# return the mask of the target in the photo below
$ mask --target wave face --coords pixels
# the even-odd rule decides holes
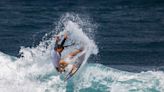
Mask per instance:
[[[80,74],[82,75],[76,78],[79,79],[75,81],[78,81],[75,83],[77,88],[77,91],[75,92],[163,92],[164,90],[164,86],[163,88],[164,82],[164,77],[164,73],[160,71],[150,71],[138,73],[132,73],[118,70],[98,64],[88,64],[86,67],[85,71],[84,69],[84,74]]]
[[[41,58],[37,58],[33,56],[35,58],[29,59],[25,58],[21,58],[17,59],[2,53],[0,55],[1,60],[2,60],[0,64],[1,69],[0,70],[0,88],[2,92],[13,92],[163,92],[164,90],[164,73],[160,71],[152,71],[137,73],[131,73],[123,71],[118,70],[101,65],[97,64],[88,64],[83,67],[80,71],[80,73],[78,72],[70,81],[66,82],[63,81],[58,74],[54,71],[53,67],[49,61],[48,63],[48,57]],[[35,51],[34,49],[29,51],[28,50],[30,49],[26,49],[26,53],[27,57],[31,57],[30,51]]]
[[[137,73],[131,73],[110,68],[102,65],[96,64],[88,64],[86,63],[91,54],[98,54],[98,49],[93,39],[94,30],[93,32],[91,28],[87,28],[86,26],[91,24],[79,18],[78,15],[70,14],[64,14],[59,22],[57,27],[52,32],[48,33],[43,37],[45,40],[41,41],[39,45],[35,47],[29,48],[21,47],[20,51],[21,57],[14,57],[0,52],[0,88],[1,92],[58,92],[164,92],[164,73],[159,71],[152,71]],[[65,82],[61,79],[59,74],[55,70],[51,62],[50,52],[54,43],[53,35],[58,33],[63,35],[63,32],[67,32],[71,33],[70,39],[77,40],[81,42],[80,44],[85,44],[85,48],[87,51],[87,56],[83,65],[77,74],[69,81]],[[64,55],[73,50],[69,48],[65,50]]]

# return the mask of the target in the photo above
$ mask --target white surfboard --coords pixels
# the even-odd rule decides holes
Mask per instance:
[[[65,77],[64,81],[65,80],[66,81],[72,77],[72,76],[76,74],[76,73],[79,69],[84,61],[86,54],[86,52],[82,52],[81,54],[77,59],[75,63],[74,63],[72,68]]]

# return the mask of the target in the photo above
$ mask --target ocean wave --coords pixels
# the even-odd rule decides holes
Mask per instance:
[[[64,32],[71,32],[72,35],[70,37],[71,39],[80,41],[84,44],[87,51],[87,56],[85,60],[84,64],[71,80],[65,82],[61,78],[60,74],[56,72],[51,62],[50,52],[54,44],[54,40],[52,37],[46,40],[41,41],[39,45],[35,47],[21,47],[20,52],[20,57],[14,57],[0,52],[0,90],[3,92],[60,92],[163,92],[164,90],[164,77],[163,79],[164,73],[161,71],[150,71],[138,73],[133,73],[122,71],[112,68],[108,67],[98,64],[88,64],[87,61],[90,55],[98,53],[98,48],[94,41],[89,37],[87,32],[83,32],[83,28],[82,24],[87,24],[77,20],[81,20],[78,16],[72,17],[74,16],[70,14],[66,14],[59,22],[64,26],[58,26],[57,28],[60,35]],[[73,50],[69,48],[65,50],[64,55]],[[47,33],[44,38],[49,37]],[[77,47],[75,45],[74,49]]]
[[[0,87],[1,91],[6,92],[18,92],[34,92],[32,91],[39,92],[163,92],[164,90],[164,80],[163,75],[164,77],[164,72],[160,71],[151,71],[136,73],[132,73],[115,69],[99,64],[87,64],[76,74],[75,75],[72,79],[67,82],[64,82],[53,68],[52,64],[46,60],[45,59],[44,64],[39,63],[39,58],[37,62],[33,61],[31,63],[27,62],[26,64],[27,59],[21,58],[15,59],[17,58],[12,58],[9,56],[5,54],[1,53],[0,56],[1,60],[0,65],[1,69],[0,70]]]
[[[119,70],[104,66],[105,65],[95,64],[88,64],[85,68],[83,72],[77,77],[76,78],[78,79],[74,79],[76,86],[76,92],[163,92],[164,90],[164,86],[163,88],[164,82],[164,78],[161,76],[164,76],[164,72],[160,71],[150,71],[137,73],[133,73]]]

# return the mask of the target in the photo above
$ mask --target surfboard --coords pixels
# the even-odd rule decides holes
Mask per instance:
[[[75,63],[74,65],[73,63],[73,66],[70,72],[65,76],[64,81],[65,81],[69,80],[72,76],[76,74],[77,70],[78,71],[82,64],[85,58],[86,54],[86,52],[82,52],[81,54],[77,59]]]

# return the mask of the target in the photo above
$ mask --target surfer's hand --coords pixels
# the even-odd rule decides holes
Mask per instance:
[[[68,37],[66,33],[64,35],[64,39],[67,39]]]

